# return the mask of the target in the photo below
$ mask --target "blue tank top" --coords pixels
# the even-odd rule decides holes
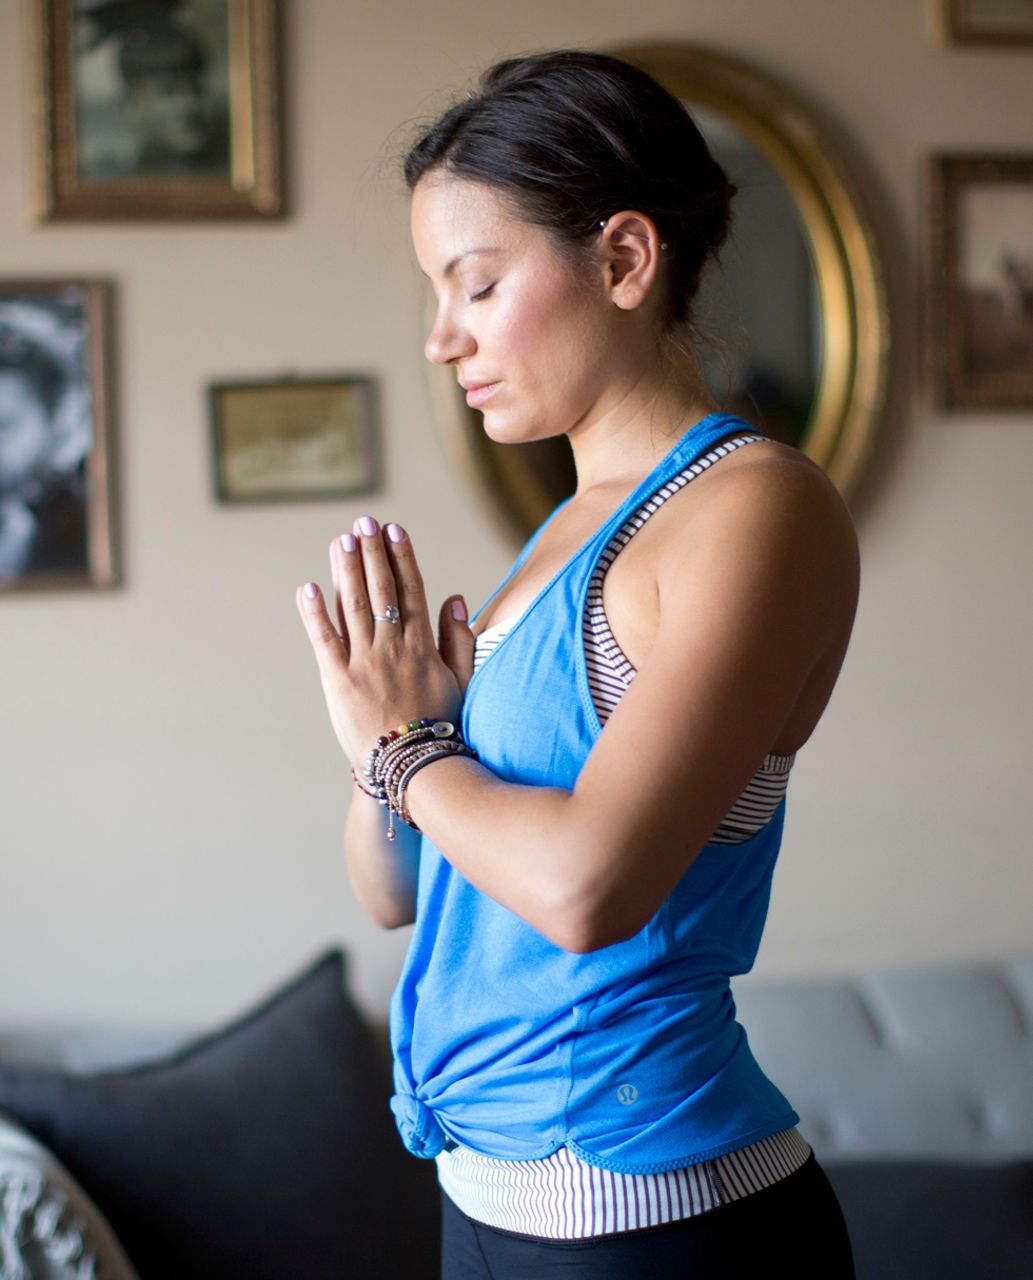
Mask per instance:
[[[468,882],[424,833],[422,838],[414,931],[391,1006],[395,1091],[391,1104],[403,1141],[414,1155],[433,1158],[451,1141],[501,1159],[535,1159],[565,1146],[590,1163],[624,1173],[653,1173],[715,1158],[798,1123],[797,1113],[758,1067],[735,1015],[729,977],[752,968],[764,924],[785,811],[784,797],[766,827],[738,846],[706,844],[652,919],[635,936],[586,954],[567,952]],[[712,414],[690,428],[604,524],[545,585],[468,684],[462,711],[463,733],[486,767],[506,782],[572,789],[601,728],[588,685],[582,625],[588,587],[597,559],[631,512],[716,442],[750,425],[731,415]],[[564,501],[534,533],[483,609],[517,572]]]

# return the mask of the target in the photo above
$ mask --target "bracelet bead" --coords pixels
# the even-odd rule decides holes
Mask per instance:
[[[477,759],[477,753],[463,739],[460,729],[453,722],[422,717],[403,724],[378,738],[362,771],[370,786],[364,786],[354,766],[351,772],[357,788],[388,808],[387,839],[396,839],[394,820],[396,815],[417,831],[419,827],[412,820],[405,805],[405,788],[416,771],[435,760],[458,753]]]

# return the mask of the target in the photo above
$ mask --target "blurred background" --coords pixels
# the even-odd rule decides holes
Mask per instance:
[[[924,163],[937,150],[1029,150],[1033,95],[1029,51],[942,44],[926,3],[895,0],[591,0],[361,5],[302,0],[285,16],[287,219],[261,222],[34,224],[27,213],[32,168],[27,43],[22,5],[0,3],[0,277],[108,278],[115,283],[114,372],[122,585],[110,590],[0,595],[0,1024],[154,1026],[208,1024],[230,1014],[330,943],[347,947],[358,1001],[382,1019],[408,936],[369,924],[349,891],[340,845],[352,783],[326,718],[311,652],[293,606],[296,584],[328,580],[326,545],[363,513],[404,524],[416,544],[433,608],[454,591],[476,608],[508,570],[516,546],[443,446],[422,354],[425,293],[408,238],[408,201],[398,164],[411,133],[496,58],[537,48],[674,42],[701,44],[750,61],[789,84],[850,147],[882,235],[896,345],[886,424],[855,502],[864,573],[855,636],[830,707],[794,769],[783,849],[758,974],[847,973],[859,967],[1007,956],[1030,950],[1033,877],[1023,796],[1032,743],[1033,412],[932,411],[920,356],[927,292]],[[334,372],[368,375],[378,382],[384,486],[356,500],[222,507],[213,498],[206,388],[210,382]]]

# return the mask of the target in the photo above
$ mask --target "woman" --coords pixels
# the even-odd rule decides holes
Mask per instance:
[[[838,1206],[785,1098],[760,1071],[735,1020],[728,978],[751,967],[759,943],[793,758],[818,723],[844,656],[857,600],[857,542],[843,504],[821,471],[800,454],[716,409],[685,339],[702,268],[727,235],[732,188],[682,106],[647,76],[614,57],[562,51],[504,61],[417,141],[406,159],[416,254],[438,297],[427,358],[452,367],[491,439],[509,444],[567,434],[576,463],[577,489],[534,534],[501,585],[468,623],[461,596],[445,601],[434,638],[413,545],[401,526],[364,517],[331,547],[334,618],[313,582],[297,592],[334,725],[358,785],[344,833],[347,862],[358,899],[382,926],[416,925],[392,1008],[397,1121],[407,1147],[436,1159],[443,1190],[443,1274],[449,1279],[574,1271],[585,1276],[754,1276],[779,1256],[807,1275],[851,1276],[850,1251]]]

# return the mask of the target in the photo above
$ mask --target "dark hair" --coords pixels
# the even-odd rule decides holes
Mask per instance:
[[[724,244],[731,222],[730,201],[737,190],[711,154],[700,131],[683,105],[645,72],[617,57],[587,51],[558,50],[503,60],[484,72],[477,92],[451,106],[410,148],[404,160],[404,175],[410,191],[426,173],[437,169],[494,187],[506,197],[520,217],[551,232],[562,252],[577,258],[607,218],[619,209],[636,209],[652,217],[666,245],[667,279],[665,330],[687,323],[705,264]]]

